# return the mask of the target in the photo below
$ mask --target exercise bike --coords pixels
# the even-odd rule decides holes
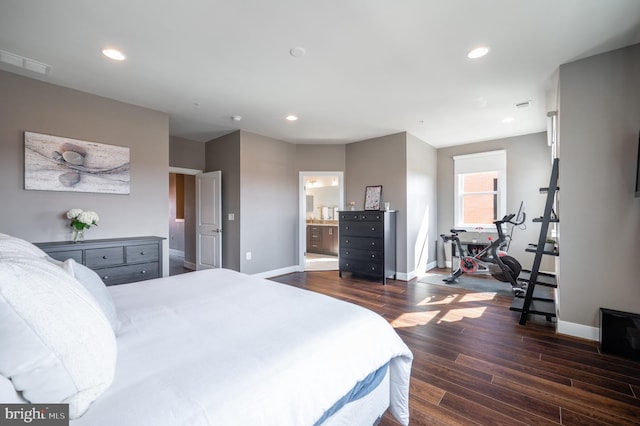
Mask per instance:
[[[523,211],[518,214],[508,214],[500,220],[494,222],[497,230],[498,237],[482,250],[472,253],[465,253],[458,235],[467,231],[463,229],[450,229],[451,235],[440,234],[444,242],[452,241],[460,255],[459,268],[442,281],[448,283],[456,283],[459,277],[465,273],[487,273],[497,280],[510,283],[516,295],[523,293],[527,290],[519,285],[517,279],[522,269],[521,264],[513,257],[506,254],[514,227],[524,224],[526,215]],[[510,236],[505,235],[502,224],[512,224]]]

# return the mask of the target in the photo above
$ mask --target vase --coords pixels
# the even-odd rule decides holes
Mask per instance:
[[[74,227],[73,234],[73,241],[74,243],[78,243],[84,241],[84,229],[75,229]]]

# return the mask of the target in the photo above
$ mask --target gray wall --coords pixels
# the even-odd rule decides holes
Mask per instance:
[[[242,217],[240,239],[240,271],[250,274],[290,267],[297,264],[298,200],[298,174],[295,169],[296,147],[292,144],[247,132],[241,130],[240,151],[241,201]],[[252,260],[246,260],[246,252],[252,252]]]
[[[396,134],[348,144],[346,150],[345,206],[348,206],[351,201],[355,201],[357,210],[363,210],[366,186],[382,185],[382,207],[385,202],[390,202],[391,209],[398,210],[397,217],[397,269],[399,273],[408,274],[407,267],[407,180],[407,134],[403,132]]]
[[[241,265],[240,261],[241,221],[244,215],[241,209],[241,159],[240,142],[241,132],[237,131],[205,143],[206,171],[221,171],[222,201],[222,221],[223,225],[222,240],[222,264],[224,268],[240,271]],[[234,214],[234,221],[229,220],[229,213]],[[247,209],[247,215],[251,214]]]
[[[406,209],[407,225],[407,264],[406,268],[407,272],[424,273],[429,265],[436,261],[435,242],[438,235],[437,228],[437,150],[430,145],[410,134],[407,134],[406,182],[407,194],[407,205]]]
[[[295,166],[297,171],[345,171],[346,153],[344,144],[321,145],[309,144],[295,145],[296,151],[296,161]]]
[[[513,234],[513,239],[508,253],[517,259],[526,268],[531,269],[534,254],[525,252],[526,244],[538,242],[540,224],[530,222],[532,218],[542,216],[546,198],[539,193],[539,188],[548,186],[551,170],[551,158],[550,149],[547,145],[546,132],[438,149],[438,176],[437,180],[438,194],[438,234],[447,233],[454,225],[454,167],[453,156],[505,149],[507,156],[507,213],[516,213],[521,201],[525,201],[527,217],[526,230],[516,229]],[[541,270],[555,271],[554,259],[546,255],[541,266]],[[447,259],[450,260],[450,247],[446,245]]]
[[[68,240],[72,236],[64,214],[70,207],[96,211],[100,217],[99,225],[85,232],[86,239],[153,235],[167,238],[168,234],[168,181],[169,147],[168,116],[164,113],[127,104],[0,71],[0,192],[5,203],[0,210],[0,232],[11,234],[34,242]],[[107,144],[130,147],[131,164],[131,194],[125,195],[40,191],[24,191],[24,131],[29,131]],[[168,243],[164,242],[165,274],[168,274]]]
[[[560,152],[560,246],[559,269],[560,320],[559,329],[567,323],[593,327],[599,327],[599,307],[640,313],[640,285],[637,269],[638,238],[640,234],[640,198],[634,198],[634,189],[640,120],[640,44],[560,66],[559,126]]]
[[[169,166],[176,167],[199,170],[205,170],[206,163],[205,154],[205,144],[201,142],[195,141],[174,136],[170,136],[169,141]]]

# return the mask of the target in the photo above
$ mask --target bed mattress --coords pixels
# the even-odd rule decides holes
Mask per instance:
[[[114,382],[80,419],[71,422],[73,426],[92,425],[312,425],[339,399],[351,390],[354,385],[388,362],[390,412],[403,424],[408,424],[408,395],[412,354],[387,321],[367,309],[308,291],[223,269],[216,269],[110,287],[121,324],[117,337],[118,358]]]

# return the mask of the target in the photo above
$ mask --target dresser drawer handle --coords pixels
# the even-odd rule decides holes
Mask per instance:
[[[141,254],[139,255],[145,255],[145,252],[143,251],[139,253]]]
[[[103,280],[108,280],[109,278],[108,274],[107,276],[106,274],[104,277],[103,275]]]
[[[346,238],[345,243],[350,243],[350,241],[351,240],[347,239]]]
[[[376,255],[375,254],[371,254],[371,258],[376,258]]]
[[[350,226],[346,225],[348,226],[345,226],[345,229],[348,230],[350,229]]]
[[[349,251],[345,251],[345,255],[348,255],[352,253]]]
[[[146,270],[143,270],[139,273],[143,274],[146,274]]]
[[[375,246],[377,244],[375,242],[371,242],[371,246]]]
[[[108,256],[107,255],[103,255],[102,258],[102,259],[106,259],[104,260],[108,259]]]
[[[375,231],[377,229],[375,227],[371,227],[371,231]]]

